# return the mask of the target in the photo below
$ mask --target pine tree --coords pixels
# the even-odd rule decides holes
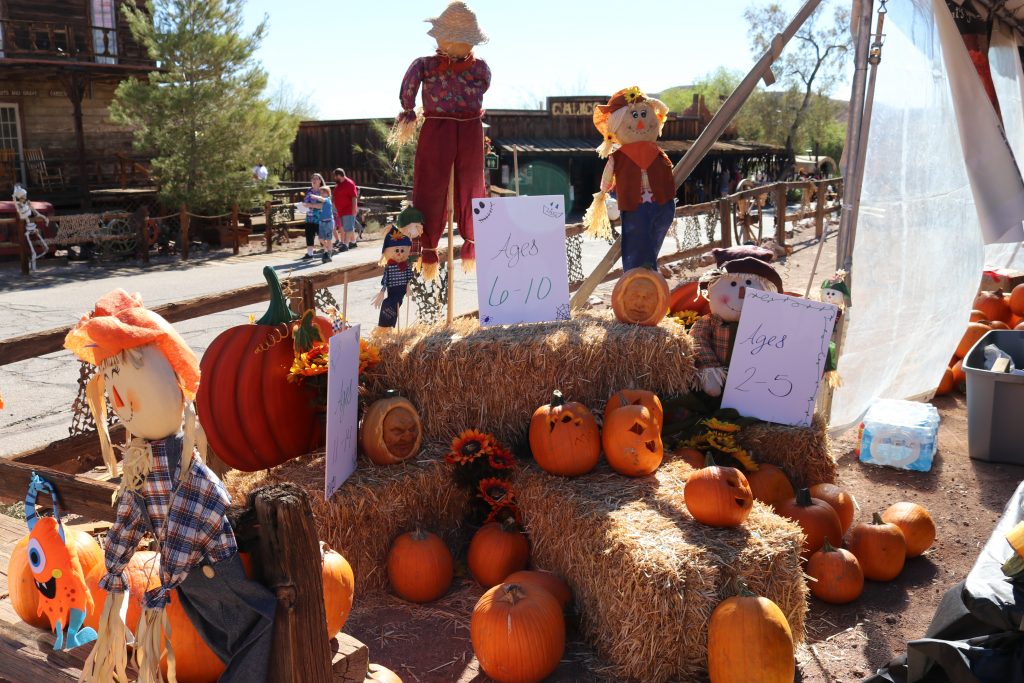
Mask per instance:
[[[261,162],[271,168],[280,167],[290,159],[290,145],[297,131],[298,118],[287,111],[274,110],[264,95],[268,77],[254,56],[267,29],[267,17],[250,33],[243,32],[243,0],[156,0],[140,10],[127,3],[121,6],[134,37],[147,49],[157,68],[144,79],[133,78],[119,84],[111,110],[112,120],[135,127],[134,146],[152,154],[152,174],[160,186],[160,198],[167,206],[187,205],[191,211],[220,213],[228,210],[234,201],[244,208],[260,201],[265,185],[252,181],[252,166]]]

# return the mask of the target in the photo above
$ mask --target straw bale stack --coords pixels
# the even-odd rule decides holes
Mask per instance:
[[[356,471],[328,501],[324,501],[324,453],[290,461],[271,470],[252,473],[232,471],[225,480],[234,501],[241,502],[250,491],[260,486],[290,480],[308,492],[319,538],[343,555],[353,567],[357,591],[362,592],[387,588],[386,560],[393,538],[418,527],[440,534],[454,549],[460,541],[460,528],[466,515],[468,502],[467,494],[457,488],[452,479],[450,466],[442,461],[446,446],[432,445],[422,451],[417,458],[398,465],[379,467],[360,457]]]
[[[795,486],[806,487],[819,483],[834,483],[837,475],[837,463],[832,455],[831,444],[824,418],[816,414],[810,428],[794,427],[765,422],[747,426],[740,430],[737,441],[744,448],[754,453],[756,461],[773,464],[784,470]]]
[[[479,426],[509,444],[520,442],[527,432],[530,418],[537,407],[550,401],[552,389],[560,389],[568,399],[599,409],[614,391],[627,387],[643,388],[665,396],[689,391],[696,386],[692,341],[681,326],[668,320],[652,327],[621,324],[609,312],[583,314],[570,321],[481,328],[475,319],[459,319],[450,327],[413,327],[380,340],[381,363],[367,375],[367,387],[372,397],[394,388],[418,407],[426,434],[432,439],[450,439],[466,428]]]
[[[711,612],[721,600],[734,594],[733,579],[741,576],[754,591],[775,601],[787,616],[796,641],[803,641],[807,591],[800,562],[802,535],[799,527],[757,502],[745,525],[727,530],[705,526],[692,519],[683,504],[684,481],[692,469],[680,460],[669,460],[650,478],[626,479],[601,466],[594,474],[572,479],[551,476],[530,465],[517,475],[516,492],[531,542],[533,563],[563,575],[573,588],[584,634],[603,659],[613,665],[621,680],[659,683],[670,680],[695,681],[706,679],[707,630]]]

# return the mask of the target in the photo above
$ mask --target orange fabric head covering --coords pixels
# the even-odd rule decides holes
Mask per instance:
[[[131,295],[119,288],[105,295],[98,300],[92,313],[83,317],[65,338],[64,346],[83,361],[96,365],[123,351],[154,343],[170,363],[176,374],[186,400],[193,400],[199,383],[200,373],[198,358],[184,340],[165,319],[144,307],[140,294]]]

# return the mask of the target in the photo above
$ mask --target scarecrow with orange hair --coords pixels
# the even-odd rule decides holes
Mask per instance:
[[[596,237],[607,237],[612,234],[605,204],[609,193],[615,192],[622,223],[622,259],[624,271],[639,267],[656,268],[658,252],[674,219],[675,201],[675,186],[672,163],[656,143],[668,114],[668,106],[659,100],[647,96],[637,86],[617,91],[607,104],[594,107],[593,122],[604,139],[597,150],[600,157],[608,159],[601,179],[600,188],[584,218],[588,233]]]
[[[223,484],[200,458],[206,444],[192,407],[200,376],[198,359],[178,333],[160,316],[145,308],[140,297],[118,289],[102,297],[91,314],[84,316],[65,338],[65,347],[98,370],[87,386],[87,399],[97,425],[103,457],[113,476],[117,476],[117,460],[106,427],[106,402],[123,423],[128,437],[122,451],[121,484],[115,495],[117,511],[104,548],[106,573],[98,585],[110,593],[100,619],[97,642],[83,670],[82,681],[126,681],[126,628],[119,614],[128,585],[125,569],[144,534],[150,534],[160,547],[159,584],[145,593],[135,652],[140,681],[160,681],[161,650],[167,647],[168,677],[174,681],[174,662],[166,608],[172,589],[198,632],[227,667],[220,680],[256,683],[266,679],[276,601],[265,587],[246,578],[226,511],[231,501]]]

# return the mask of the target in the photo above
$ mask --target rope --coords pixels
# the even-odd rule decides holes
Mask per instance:
[[[229,217],[233,214],[231,212],[223,214],[210,216],[198,214],[190,212],[186,212],[190,217],[208,219],[217,219]]]

